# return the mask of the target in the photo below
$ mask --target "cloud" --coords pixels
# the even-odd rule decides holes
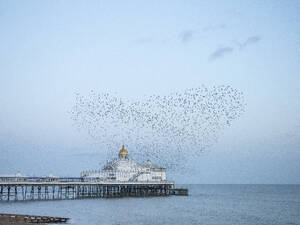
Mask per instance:
[[[182,32],[179,34],[179,37],[180,41],[184,43],[190,41],[193,37],[195,33],[195,31],[193,30],[186,30]]]
[[[192,40],[194,38],[195,34],[202,32],[215,31],[213,30],[225,29],[226,27],[226,25],[224,24],[220,24],[218,25],[210,25],[203,28],[201,32],[201,30],[191,30],[193,29],[187,30],[183,30],[181,33],[180,32],[178,37],[181,42],[184,43],[185,43]]]
[[[213,61],[219,58],[225,57],[224,56],[229,54],[233,52],[235,49],[229,46],[224,46],[226,47],[221,47],[216,50],[210,55],[209,60],[209,61]]]
[[[224,56],[234,52],[237,49],[234,47],[230,46],[226,46],[224,47],[220,47],[211,54],[209,58],[209,61],[213,61],[219,58],[225,57]],[[239,48],[239,50],[242,50],[251,45],[253,45],[257,43],[263,39],[259,36],[257,35],[255,36],[251,36],[247,38],[244,42],[240,43],[241,42],[236,42]]]
[[[253,36],[249,37],[246,39],[247,40],[241,43],[238,43],[240,50],[241,50],[249,46],[250,45],[252,45],[258,43],[261,39],[261,37],[259,36]]]

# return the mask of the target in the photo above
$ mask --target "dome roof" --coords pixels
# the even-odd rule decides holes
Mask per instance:
[[[126,150],[124,145],[122,145],[122,149],[120,150],[119,155],[123,156],[127,156],[128,155],[128,151]]]

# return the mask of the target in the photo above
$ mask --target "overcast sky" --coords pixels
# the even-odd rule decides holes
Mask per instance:
[[[0,174],[12,174],[18,171],[28,175],[45,175],[50,174],[78,176],[81,170],[98,168],[100,163],[106,161],[104,150],[98,148],[84,133],[80,133],[73,125],[68,112],[75,103],[75,93],[86,95],[92,90],[96,92],[113,92],[130,99],[145,94],[164,94],[204,85],[210,87],[217,85],[228,85],[243,92],[247,105],[245,114],[234,122],[232,126],[224,131],[219,141],[199,158],[195,161],[191,160],[194,169],[190,173],[172,174],[169,176],[177,182],[198,183],[300,183],[300,1],[295,1],[213,1],[28,1],[0,1]]]

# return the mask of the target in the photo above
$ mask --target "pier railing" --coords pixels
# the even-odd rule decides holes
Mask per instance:
[[[0,175],[0,183],[7,182],[59,182],[84,182],[85,180],[84,178],[80,177],[24,177],[19,176],[9,177],[1,177]],[[95,180],[97,180],[96,178]]]

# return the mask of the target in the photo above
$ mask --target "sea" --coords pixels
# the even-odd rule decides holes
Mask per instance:
[[[20,202],[0,202],[0,213],[12,213],[67,217],[71,218],[70,223],[76,225],[187,225],[236,225],[300,225],[300,185],[212,185],[195,184],[191,185],[178,185],[189,189],[189,196],[150,197],[144,198],[125,198],[64,200]]]

